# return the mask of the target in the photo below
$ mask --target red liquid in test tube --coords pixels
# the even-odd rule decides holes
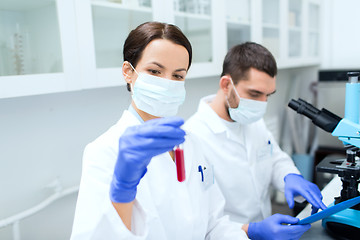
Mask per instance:
[[[177,172],[177,178],[179,182],[183,182],[185,179],[185,170],[184,157],[184,153],[182,147],[178,146],[175,149],[175,161]]]

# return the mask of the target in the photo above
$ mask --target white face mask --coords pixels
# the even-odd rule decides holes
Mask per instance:
[[[133,67],[130,62],[131,66],[138,75],[138,77],[135,83],[132,87],[132,98],[135,103],[137,108],[141,110],[154,116],[160,117],[175,116],[177,113],[179,106],[184,102],[186,93],[184,85],[184,81],[179,81],[171,80],[154,76],[149,74],[142,73],[138,73]]]
[[[262,118],[266,111],[267,103],[268,102],[254,100],[243,98],[240,97],[231,78],[230,79],[232,84],[234,88],[234,90],[239,99],[240,99],[239,104],[237,108],[231,108],[229,104],[229,110],[230,118],[235,121],[241,124],[249,124],[254,122]]]

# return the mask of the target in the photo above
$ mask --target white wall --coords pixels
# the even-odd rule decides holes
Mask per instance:
[[[322,6],[324,7],[323,16],[323,37],[320,45],[322,46],[322,63],[321,68],[326,69],[336,69],[351,68],[360,69],[360,46],[359,42],[360,36],[359,26],[360,20],[360,16],[359,12],[360,6],[360,1],[356,0],[326,0]]]
[[[44,187],[58,178],[64,188],[78,185],[80,176],[82,151],[85,145],[103,132],[115,122],[129,102],[125,88],[115,88],[113,89],[105,89],[17,98],[0,100],[0,144],[1,148],[0,155],[1,166],[0,171],[0,188],[2,192],[0,200],[0,219],[4,218],[24,210],[37,204],[54,192]],[[20,224],[23,239],[68,239],[71,226],[74,207],[74,195],[69,207],[69,199],[57,202],[53,210],[49,209],[42,213],[43,218],[36,216]],[[9,233],[9,229],[0,229],[0,239],[10,239],[3,237],[4,231]],[[59,220],[65,215],[70,217],[59,225]],[[47,227],[40,230],[39,225]]]

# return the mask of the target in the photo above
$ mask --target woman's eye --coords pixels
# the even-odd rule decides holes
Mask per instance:
[[[149,69],[148,72],[154,75],[160,74],[160,71],[152,69]]]
[[[175,74],[173,75],[175,79],[178,79],[181,80],[185,78],[181,75]]]

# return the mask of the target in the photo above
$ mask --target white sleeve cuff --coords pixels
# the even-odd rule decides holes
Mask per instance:
[[[96,230],[97,230],[91,238],[92,239],[114,239],[135,240],[141,240],[146,239],[148,234],[147,217],[145,212],[137,200],[135,199],[133,207],[132,218],[131,231],[129,231],[118,214],[116,210],[109,199],[109,203],[105,209],[105,213],[100,221]]]
[[[140,203],[135,199],[133,207],[132,221],[131,224],[131,231],[134,235],[139,236],[146,236],[148,232],[147,216]]]

